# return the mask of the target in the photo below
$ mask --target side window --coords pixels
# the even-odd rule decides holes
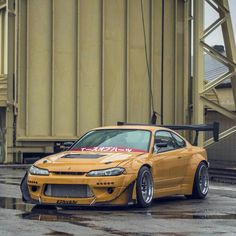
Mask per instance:
[[[155,153],[163,152],[173,150],[176,148],[176,145],[174,140],[173,137],[170,132],[166,131],[157,131],[155,135],[154,150]],[[156,147],[159,145],[157,144],[162,144],[165,143],[167,144],[167,146],[160,147],[162,146]],[[155,145],[156,143],[157,145]]]
[[[175,143],[176,143],[178,148],[182,148],[186,146],[186,144],[184,140],[182,138],[177,135],[173,133],[171,133],[174,139]]]

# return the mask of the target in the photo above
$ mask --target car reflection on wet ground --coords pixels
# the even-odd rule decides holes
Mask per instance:
[[[28,204],[24,204],[22,201],[19,187],[21,179],[24,174],[24,170],[5,168],[0,168],[0,235],[101,235],[197,235],[201,234],[208,235],[236,235],[236,186],[212,183],[208,198],[204,200],[188,200],[182,196],[176,196],[155,200],[149,209],[140,209],[133,206],[127,207],[93,207],[89,208],[81,207],[65,209],[52,207],[48,208],[40,208],[36,206]]]

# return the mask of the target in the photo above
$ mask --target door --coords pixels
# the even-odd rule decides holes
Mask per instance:
[[[159,147],[158,149],[154,149],[153,162],[153,172],[155,188],[159,190],[162,189],[175,188],[179,187],[182,183],[187,169],[188,160],[189,156],[185,141],[179,137],[179,136],[175,137],[173,132],[166,131],[157,131],[155,135],[155,143],[166,143],[166,146]],[[179,138],[178,140],[178,144],[176,138]]]

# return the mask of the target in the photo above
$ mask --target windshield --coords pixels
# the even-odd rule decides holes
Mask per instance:
[[[112,129],[108,130],[98,130],[92,131],[88,133],[72,146],[70,150],[89,151],[94,151],[115,152],[149,152],[149,147],[151,135],[151,131],[144,130]]]

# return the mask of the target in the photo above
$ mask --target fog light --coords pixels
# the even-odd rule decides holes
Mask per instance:
[[[108,188],[107,191],[110,195],[111,194],[114,192],[114,189],[112,188]]]
[[[38,188],[36,187],[38,186],[32,186],[31,188],[32,192],[36,192]]]

